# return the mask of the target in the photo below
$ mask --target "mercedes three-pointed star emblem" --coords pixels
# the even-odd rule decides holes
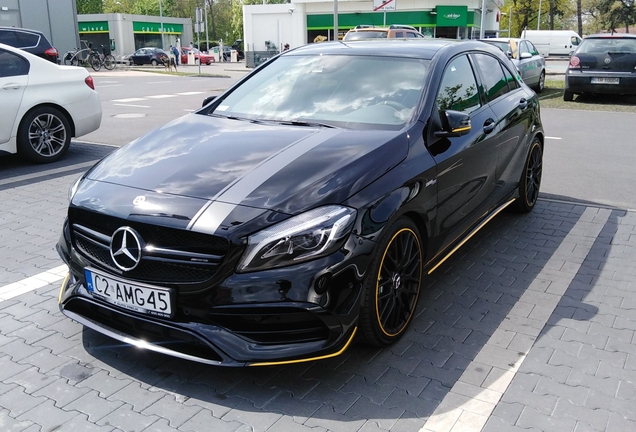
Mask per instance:
[[[140,262],[144,243],[140,236],[135,230],[128,226],[124,226],[117,229],[111,237],[110,246],[110,254],[113,261],[117,267],[124,271],[129,271],[134,269]]]

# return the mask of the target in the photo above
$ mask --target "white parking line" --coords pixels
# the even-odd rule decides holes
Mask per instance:
[[[7,184],[12,183],[29,180],[39,177],[43,175],[47,175],[47,176],[65,172],[68,171],[73,171],[77,169],[81,169],[90,167],[96,163],[96,161],[90,161],[82,163],[64,166],[59,168],[51,169],[43,172],[39,172],[12,177],[5,179],[0,180],[0,186]]]
[[[150,106],[142,105],[125,104],[115,103],[112,105],[119,106],[133,107],[138,108],[150,108]]]
[[[146,100],[146,98],[125,98],[127,99],[123,99],[111,100],[111,102],[115,102],[126,103],[140,101]]]
[[[161,95],[156,95],[146,96],[149,98],[153,99],[157,99],[170,98],[177,97],[177,95],[173,94],[159,94]]]
[[[206,92],[198,91],[192,91],[190,92],[182,92],[176,93],[176,94],[185,96],[201,94],[205,93]]]
[[[545,139],[557,140],[561,140],[563,138],[559,137],[554,137],[546,136]]]
[[[17,296],[62,280],[68,272],[68,268],[65,264],[52,269],[14,283],[13,283],[0,287],[0,302],[10,299]]]

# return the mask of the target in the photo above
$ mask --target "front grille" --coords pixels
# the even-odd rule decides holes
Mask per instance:
[[[135,318],[117,312],[81,298],[76,298],[71,300],[65,305],[65,309],[87,318],[104,326],[148,343],[160,346],[181,353],[213,361],[223,361],[218,353],[208,344],[192,333],[175,328],[162,325],[153,322]]]
[[[305,309],[287,307],[267,308],[252,308],[215,308],[208,316],[211,322],[245,338],[264,344],[284,344],[309,342],[327,340],[329,336],[329,330],[322,320],[314,313]]]
[[[114,231],[123,226],[129,226],[139,233],[146,244],[139,263],[133,270],[122,272],[126,278],[157,284],[168,283],[200,283],[213,278],[228,249],[228,241],[218,237],[171,228],[145,224],[95,213],[74,209],[69,217],[71,223],[74,246],[87,260],[100,266],[122,273],[115,264],[110,253],[110,241]]]

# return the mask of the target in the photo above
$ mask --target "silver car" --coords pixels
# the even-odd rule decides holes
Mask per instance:
[[[524,82],[538,93],[543,90],[545,82],[545,59],[529,40],[516,38],[492,38],[490,39],[484,39],[483,42],[495,45],[504,51],[516,66]]]

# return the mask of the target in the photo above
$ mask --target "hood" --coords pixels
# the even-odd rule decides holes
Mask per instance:
[[[409,148],[405,131],[352,130],[268,124],[191,114],[174,121],[121,148],[103,160],[89,172],[88,179],[153,192],[246,206],[289,214],[294,214],[325,203],[340,203],[381,176],[404,159]]]

